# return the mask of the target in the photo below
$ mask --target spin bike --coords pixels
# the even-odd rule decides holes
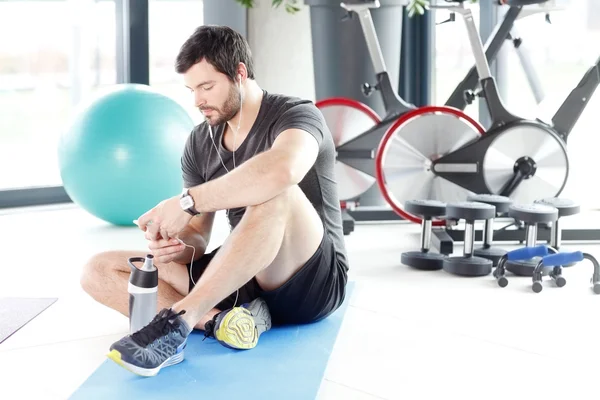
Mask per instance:
[[[464,6],[464,0],[446,1],[446,5],[441,4],[431,5],[431,8],[446,9],[461,15],[465,22],[479,77],[481,88],[480,96],[485,99],[492,121],[490,128],[482,135],[467,143],[461,141],[444,143],[443,148],[452,150],[435,159],[410,162],[415,146],[411,143],[417,135],[432,138],[431,131],[439,132],[442,125],[445,136],[438,136],[432,146],[452,140],[452,135],[457,127],[449,124],[447,115],[440,113],[426,115],[426,123],[417,120],[411,124],[396,123],[388,131],[382,140],[377,152],[378,184],[399,209],[408,190],[414,198],[454,200],[452,196],[460,190],[482,194],[496,194],[512,198],[515,203],[531,203],[538,199],[558,196],[565,186],[569,171],[569,161],[566,149],[567,138],[600,82],[600,57],[584,75],[578,85],[574,88],[553,117],[551,125],[538,120],[524,119],[508,111],[499,96],[497,84],[491,74],[482,43],[470,9]],[[425,174],[431,175],[437,184],[425,189],[416,177]],[[547,0],[503,0],[510,5],[539,4]],[[456,200],[465,201],[466,196]]]
[[[406,126],[411,132],[409,157],[402,162],[410,162],[424,173],[412,177],[412,182],[407,182],[404,193],[382,189],[381,193],[393,210],[405,219],[420,223],[421,219],[404,211],[402,205],[404,201],[418,197],[421,193],[412,189],[423,186],[423,180],[431,182],[432,178],[423,166],[434,159],[478,138],[484,131],[483,126],[462,112],[473,99],[474,95],[469,96],[479,83],[476,65],[471,68],[457,86],[443,106],[418,108],[402,99],[393,88],[385,64],[369,9],[381,6],[377,0],[356,1],[340,4],[347,11],[350,18],[357,14],[377,78],[376,85],[363,84],[362,89],[366,97],[378,90],[381,94],[386,114],[382,119],[368,106],[356,100],[336,97],[317,101],[316,105],[322,112],[332,133],[337,152],[336,169],[339,197],[343,208],[346,203],[353,203],[376,182],[382,181],[375,160],[375,152],[385,134]],[[495,59],[506,40],[511,40],[517,52],[523,40],[514,33],[514,23],[522,14],[522,6],[511,6],[495,29],[485,46],[485,55],[490,62]],[[456,185],[435,181],[437,195],[445,201],[465,198],[468,192]],[[432,133],[430,128],[428,135],[419,135],[423,125],[427,126],[431,118],[435,118],[437,130]],[[529,83],[537,98],[543,96],[536,82],[529,78]],[[434,220],[432,225],[443,225],[444,221]],[[526,54],[521,54],[519,59],[526,60]]]

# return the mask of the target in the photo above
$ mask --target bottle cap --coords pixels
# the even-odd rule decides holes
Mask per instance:
[[[143,271],[154,271],[157,269],[156,268],[153,263],[153,258],[154,258],[152,254],[148,254],[145,259],[145,261],[141,269]]]

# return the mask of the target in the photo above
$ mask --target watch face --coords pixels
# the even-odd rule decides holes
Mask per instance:
[[[183,209],[187,209],[193,206],[193,201],[190,196],[187,196],[180,199],[180,204]]]

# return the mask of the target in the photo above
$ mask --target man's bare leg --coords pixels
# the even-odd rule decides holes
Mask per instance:
[[[174,305],[174,311],[186,310],[182,318],[191,326],[196,325],[208,311],[224,298],[254,277],[264,291],[278,288],[291,278],[313,255],[320,245],[324,232],[323,224],[315,209],[298,186],[294,186],[278,196],[260,205],[248,207],[242,219],[226,240],[201,277],[193,290]]]
[[[81,278],[82,288],[95,300],[117,311],[126,316],[129,314],[128,285],[130,270],[126,260],[131,257],[145,257],[148,253],[121,251],[112,251],[98,254],[91,258],[84,268]],[[156,263],[159,275],[157,303],[157,312],[164,308],[169,308],[182,299],[189,291],[188,275],[187,266],[175,263],[164,264]],[[203,330],[205,323],[213,318],[221,310],[215,309],[211,310],[197,322],[195,328]]]

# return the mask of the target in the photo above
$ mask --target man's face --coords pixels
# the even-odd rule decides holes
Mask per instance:
[[[240,108],[240,92],[237,85],[231,82],[226,75],[219,72],[209,63],[203,60],[192,66],[184,75],[185,84],[194,94],[194,99],[195,105],[203,114],[210,125],[214,126],[222,124],[230,120],[236,115]]]

